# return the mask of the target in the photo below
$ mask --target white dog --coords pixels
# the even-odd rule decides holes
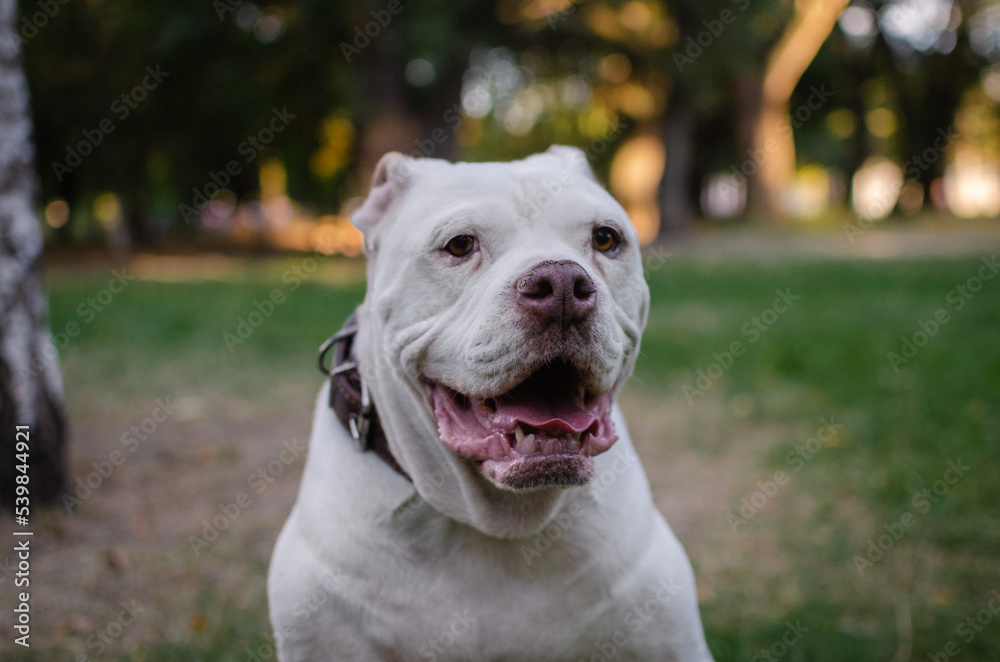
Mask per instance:
[[[596,181],[582,151],[555,146],[544,153],[513,163],[456,163],[386,154],[377,167],[369,197],[351,219],[364,235],[369,291],[355,318],[333,341],[340,345],[331,380],[319,397],[299,498],[277,542],[269,574],[270,611],[282,662],[406,660],[492,661],[711,660],[700,621],[692,570],[683,549],[658,511],[614,398],[633,369],[649,304],[636,234],[624,211]]]

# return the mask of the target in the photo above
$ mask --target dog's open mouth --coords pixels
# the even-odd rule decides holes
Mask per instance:
[[[437,420],[441,439],[453,451],[480,464],[483,474],[500,487],[520,489],[545,485],[579,485],[587,482],[593,474],[592,457],[607,450],[617,439],[611,419],[611,394],[593,394],[583,386],[576,370],[568,363],[554,362],[544,366],[512,389],[502,394],[481,398],[462,394],[442,384],[428,384],[427,389]]]

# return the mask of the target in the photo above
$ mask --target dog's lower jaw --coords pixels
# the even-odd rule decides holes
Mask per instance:
[[[483,475],[498,488],[517,491],[528,491],[536,488],[550,486],[560,486],[567,487],[584,485],[592,479],[594,470],[592,458],[578,453],[563,454],[537,457],[530,456],[499,462],[488,460],[484,461],[480,468]]]

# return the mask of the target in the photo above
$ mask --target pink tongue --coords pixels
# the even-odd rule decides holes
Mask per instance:
[[[568,392],[558,384],[552,383],[543,384],[531,379],[531,383],[521,385],[505,396],[497,399],[497,420],[507,422],[512,429],[519,422],[538,428],[553,436],[582,432],[590,428],[596,421],[596,417],[587,411],[582,397]]]

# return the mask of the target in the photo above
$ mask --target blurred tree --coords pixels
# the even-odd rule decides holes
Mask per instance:
[[[16,426],[28,426],[30,441],[28,484],[31,505],[54,501],[65,485],[63,393],[56,352],[47,327],[47,306],[41,283],[42,234],[35,210],[36,179],[27,83],[21,68],[21,42],[15,38],[0,44],[0,312],[0,426],[4,458],[0,465],[0,500],[6,505],[14,505],[17,472],[14,448]],[[16,0],[0,0],[0,35],[15,35]]]
[[[839,16],[851,0],[796,0],[793,16],[779,40],[768,56],[762,82],[760,110],[756,118],[754,134],[754,153],[768,156],[759,160],[756,176],[752,180],[753,199],[760,214],[776,221],[783,219],[784,209],[781,196],[791,183],[795,173],[795,145],[789,117],[789,102],[801,77],[831,32]]]
[[[809,121],[795,130],[795,149],[798,161],[823,164],[850,175],[858,170],[869,156],[884,156],[902,165],[906,177],[918,181],[926,195],[907,206],[908,214],[929,203],[931,183],[943,175],[950,150],[939,150],[941,133],[948,135],[964,92],[982,88],[989,61],[970,47],[969,24],[979,7],[978,0],[920,4],[905,0],[854,3],[805,73],[792,97],[792,106],[805,103],[808,90],[828,87],[833,97],[822,111],[828,121]]]
[[[141,244],[161,239],[172,222],[190,230],[198,223],[185,223],[179,205],[199,210],[218,188],[228,188],[241,200],[257,196],[259,164],[273,155],[281,158],[288,170],[289,192],[297,198],[333,206],[342,198],[350,157],[317,175],[308,168],[312,157],[323,142],[325,122],[358,92],[339,49],[338,29],[347,32],[347,6],[322,0],[273,2],[262,8],[248,0],[182,1],[164,4],[122,0],[113,4],[71,3],[57,5],[58,12],[32,33],[25,50],[25,67],[33,84],[43,192],[46,197],[64,197],[73,213],[58,234],[86,238],[92,229],[73,225],[86,221],[94,199],[103,192],[113,192],[121,199],[122,219],[132,241]],[[276,133],[269,128],[273,115],[287,111],[288,122]],[[21,20],[31,21],[30,11]]]
[[[37,20],[37,6],[25,11],[18,28],[26,38],[25,67],[32,85],[42,190],[46,198],[65,197],[72,213],[55,236],[80,238],[121,224],[133,242],[156,241],[191,208],[200,208],[216,188],[227,187],[230,200],[252,201],[259,193],[259,165],[273,156],[282,162],[291,198],[329,212],[363,188],[370,166],[389,148],[436,157],[511,158],[544,148],[553,141],[587,146],[609,127],[625,126],[609,149],[591,155],[599,174],[605,173],[617,148],[639,136],[659,136],[666,148],[658,196],[661,239],[683,234],[698,210],[699,197],[709,177],[731,172],[749,189],[750,211],[770,220],[781,216],[778,198],[795,173],[796,153],[851,173],[870,152],[905,157],[922,152],[933,129],[948,125],[965,88],[977,81],[984,59],[971,53],[961,25],[953,49],[908,50],[879,32],[879,19],[889,7],[905,4],[904,20],[923,15],[913,0],[859,0],[856,6],[874,17],[875,45],[858,46],[836,30],[835,44],[823,46],[847,0],[497,0],[493,3],[458,5],[454,0],[333,2],[326,0],[230,0],[160,3],[120,0],[114,3],[56,3],[53,15]],[[808,88],[828,83],[836,98],[803,125],[788,126],[788,108],[808,101]],[[867,113],[880,103],[897,116],[900,131],[887,139],[865,132]],[[258,148],[253,146],[275,110],[293,114],[289,127]],[[93,203],[109,191],[118,197],[121,213],[94,225]],[[979,9],[980,0],[957,0],[965,20]],[[941,162],[919,174],[925,186],[940,173]],[[837,133],[825,119],[833,109],[841,110]],[[857,126],[849,136],[841,135],[851,120]],[[889,101],[874,98],[887,89]]]
[[[359,179],[364,185],[379,157],[387,151],[395,150],[424,157],[450,159],[457,155],[457,134],[462,123],[460,101],[464,75],[469,67],[469,53],[487,43],[514,43],[516,38],[512,31],[498,20],[494,12],[474,3],[463,4],[448,0],[429,0],[418,3],[400,3],[398,13],[391,13],[385,0],[371,0],[355,5],[335,37],[342,37],[343,60],[357,92],[350,104],[353,120],[359,128],[358,154]]]
[[[655,102],[650,109],[620,102],[612,109],[661,135],[666,155],[658,197],[660,223],[658,240],[673,240],[686,234],[696,209],[704,178],[712,172],[742,169],[748,154],[753,154],[755,126],[760,113],[761,91],[766,59],[790,13],[787,0],[675,0],[667,2],[637,0],[630,2],[588,2],[554,25],[557,30],[582,40],[591,52],[625,54],[632,65],[629,80],[619,81],[609,98],[624,100],[635,86],[647,90]]]
[[[669,4],[678,26],[678,37],[670,52],[660,56],[664,62],[670,62],[674,80],[664,124],[663,138],[667,148],[667,160],[661,190],[661,222],[659,240],[671,240],[685,235],[691,222],[705,175],[711,172],[736,170],[743,177],[755,178],[758,171],[753,149],[754,125],[760,112],[761,86],[765,59],[788,13],[785,1],[771,0],[751,3],[747,0],[676,0]]]

